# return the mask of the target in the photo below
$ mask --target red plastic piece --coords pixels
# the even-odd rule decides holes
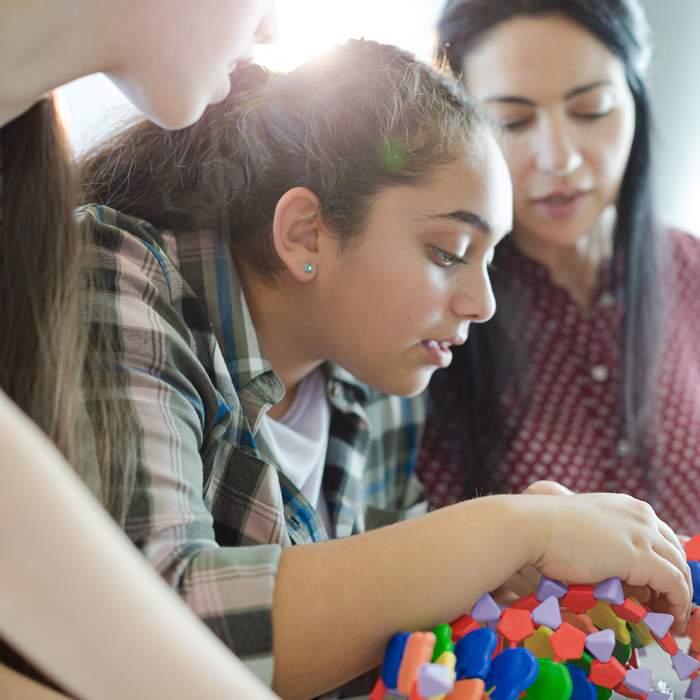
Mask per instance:
[[[540,602],[533,593],[531,593],[515,601],[511,606],[514,609],[524,609],[530,611],[530,612],[540,605]]]
[[[696,561],[700,561],[700,533],[691,538],[685,545],[685,551],[686,557],[688,561],[694,560]]]
[[[569,585],[568,591],[561,601],[562,606],[567,608],[576,614],[584,613],[587,610],[596,607],[598,601],[594,598],[594,587],[590,585]]]
[[[630,657],[628,661],[627,665],[634,669],[638,669],[638,665],[637,650],[632,646]]]
[[[564,623],[548,638],[555,655],[559,659],[580,659],[584,650],[586,639],[586,634],[568,623]]]
[[[700,618],[696,611],[691,617],[686,629],[685,635],[691,639],[691,651],[700,652]]]
[[[451,623],[450,626],[452,630],[452,634],[451,638],[452,642],[458,641],[468,633],[479,628],[479,623],[466,613]]]
[[[634,699],[635,700],[647,700],[649,694],[637,694],[629,690],[624,684],[625,683],[621,683],[614,687],[614,692],[615,692],[625,697]]]
[[[700,669],[699,669],[689,676],[690,679],[693,680],[700,676]]]
[[[587,634],[592,634],[598,631],[587,614],[583,613],[577,615],[571,611],[565,608],[560,608],[562,618],[562,622],[566,622]]]
[[[626,676],[626,670],[616,658],[612,657],[608,662],[604,663],[594,658],[591,664],[591,670],[588,679],[591,683],[611,689],[623,682]]]
[[[610,607],[613,613],[619,618],[632,623],[637,624],[646,617],[647,611],[643,606],[628,597],[622,605],[611,605]]]
[[[485,685],[483,680],[477,678],[465,680],[455,682],[454,689],[447,697],[446,700],[482,700],[485,696]]]
[[[420,693],[418,689],[418,685],[417,681],[414,681],[408,700],[426,700]]]
[[[519,609],[507,608],[503,613],[497,627],[497,632],[507,639],[511,644],[516,644],[523,641],[531,636],[534,632],[533,622],[529,611],[525,609]]]
[[[492,659],[494,658],[503,651],[504,643],[503,637],[499,635],[497,635],[497,644],[493,654],[492,655]]]
[[[678,652],[678,648],[676,643],[670,632],[667,632],[665,636],[661,639],[657,638],[652,632],[652,636],[662,649],[672,656]]]
[[[387,689],[381,677],[380,677],[374,687],[369,697],[369,700],[384,700],[387,694]]]

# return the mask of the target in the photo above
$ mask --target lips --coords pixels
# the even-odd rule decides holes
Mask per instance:
[[[453,356],[450,348],[454,345],[462,345],[468,337],[464,336],[455,336],[447,340],[424,340],[421,344],[426,351],[432,362],[441,368],[445,368],[451,363]]]
[[[590,193],[590,191],[578,189],[571,189],[563,191],[555,191],[543,197],[533,198],[531,202],[535,208],[548,218],[559,219],[565,219],[577,213]]]

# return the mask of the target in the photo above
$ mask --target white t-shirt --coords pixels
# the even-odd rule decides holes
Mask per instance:
[[[330,408],[325,391],[325,380],[319,367],[305,377],[300,383],[294,401],[285,415],[277,421],[264,415],[259,429],[272,457],[283,472],[306,497],[319,514],[326,528],[328,535],[332,538],[332,528],[325,497],[321,488],[329,437],[330,421]]]

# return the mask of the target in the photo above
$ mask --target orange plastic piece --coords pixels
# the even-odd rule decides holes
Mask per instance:
[[[452,630],[452,634],[451,638],[452,642],[458,641],[470,632],[479,628],[479,623],[466,613],[451,623],[450,626]]]
[[[560,610],[562,621],[570,624],[585,633],[586,635],[595,633],[599,631],[597,627],[595,627],[591,619],[587,614],[583,613],[577,615],[571,611],[565,608],[560,608]]]
[[[502,635],[513,645],[523,641],[534,634],[534,629],[530,611],[523,609],[506,608],[503,612],[496,631]]]
[[[597,605],[597,601],[594,595],[594,587],[590,585],[569,585],[568,591],[561,601],[561,605],[567,608],[576,614],[581,614]]]
[[[387,689],[381,677],[380,677],[374,687],[369,697],[369,700],[384,700],[387,694]]]
[[[688,561],[694,560],[696,561],[700,561],[700,533],[691,538],[685,545],[685,551],[686,557]]]
[[[652,632],[652,636],[662,649],[672,656],[678,652],[678,648],[676,643],[669,630],[662,639],[657,638]]]
[[[568,623],[562,623],[556,631],[548,638],[555,655],[555,661],[563,659],[580,659],[584,650],[586,639],[586,634]]]
[[[620,619],[637,624],[646,617],[647,612],[644,607],[632,599],[627,598],[622,605],[617,605],[611,604],[610,608]]]
[[[606,664],[596,659],[592,660],[590,673],[588,679],[591,683],[611,689],[623,682],[626,676],[626,670],[616,658],[612,657]]]
[[[511,608],[516,609],[524,609],[530,611],[530,612],[540,605],[540,602],[533,593],[531,593],[515,601],[511,606]]]
[[[497,644],[493,654],[492,655],[492,659],[494,658],[503,651],[504,643],[503,637],[499,635],[497,635]]]
[[[691,639],[691,649],[696,652],[700,652],[700,618],[697,611],[691,617],[686,629],[685,635]]]
[[[637,694],[629,690],[623,683],[619,683],[613,690],[617,693],[625,697],[630,698],[634,700],[647,700],[649,694]]]
[[[455,682],[453,691],[445,697],[445,700],[481,700],[485,693],[485,684],[482,679],[475,678]]]
[[[413,632],[408,639],[399,670],[397,688],[402,694],[407,695],[411,693],[418,669],[422,664],[431,662],[436,639],[435,635],[431,632]]]

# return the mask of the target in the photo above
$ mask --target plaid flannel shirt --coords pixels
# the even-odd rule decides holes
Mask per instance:
[[[93,298],[93,317],[114,330],[118,369],[126,375],[126,399],[132,403],[139,442],[136,488],[125,525],[126,533],[207,625],[268,684],[273,672],[271,611],[275,578],[282,547],[328,539],[323,523],[307,499],[278,468],[264,459],[258,428],[265,412],[282,398],[285,388],[271,367],[257,338],[229,249],[218,233],[210,231],[175,236],[157,231],[146,222],[93,205],[80,214],[92,226],[95,245],[91,259],[105,280],[106,288]],[[413,471],[424,420],[423,398],[403,399],[371,390],[342,369],[327,362],[323,367],[332,414],[323,485],[335,537],[343,537],[426,512],[425,494]]]

